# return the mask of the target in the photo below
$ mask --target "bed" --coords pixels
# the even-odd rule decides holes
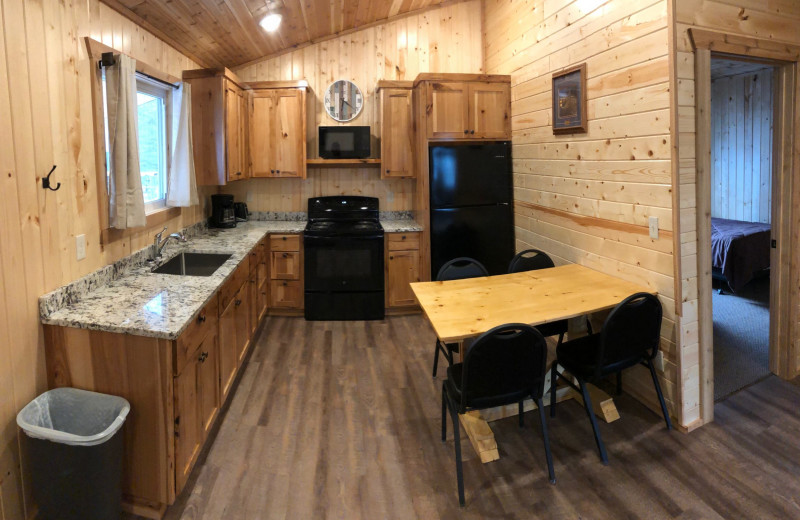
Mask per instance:
[[[712,266],[714,278],[725,280],[733,293],[738,291],[748,283],[758,273],[770,268],[770,224],[715,218],[711,218],[711,228]]]

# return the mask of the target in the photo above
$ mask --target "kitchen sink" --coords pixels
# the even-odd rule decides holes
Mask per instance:
[[[192,276],[210,276],[224,263],[233,255],[227,254],[193,253],[181,253],[158,267],[152,270],[153,273]]]

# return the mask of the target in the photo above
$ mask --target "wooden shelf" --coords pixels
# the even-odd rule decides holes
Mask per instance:
[[[315,158],[313,159],[307,159],[305,164],[309,167],[348,167],[371,166],[380,166],[382,160],[378,158],[356,159],[325,159]]]

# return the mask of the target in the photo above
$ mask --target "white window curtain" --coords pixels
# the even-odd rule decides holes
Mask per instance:
[[[109,203],[111,228],[122,229],[146,226],[146,218],[139,163],[137,109],[137,94],[135,72],[135,60],[125,55],[117,55],[116,64],[106,68],[107,108],[108,116],[110,156]]]
[[[166,205],[173,207],[186,207],[199,204],[197,190],[193,157],[191,122],[191,85],[183,82],[177,92],[173,92],[173,133],[174,137],[167,189]]]

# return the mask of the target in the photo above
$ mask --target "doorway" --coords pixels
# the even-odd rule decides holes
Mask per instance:
[[[769,375],[770,325],[770,247],[772,222],[774,81],[775,73],[773,64],[734,57],[712,55],[710,67],[711,89],[710,175],[711,240],[714,379],[714,401],[719,401]]]

